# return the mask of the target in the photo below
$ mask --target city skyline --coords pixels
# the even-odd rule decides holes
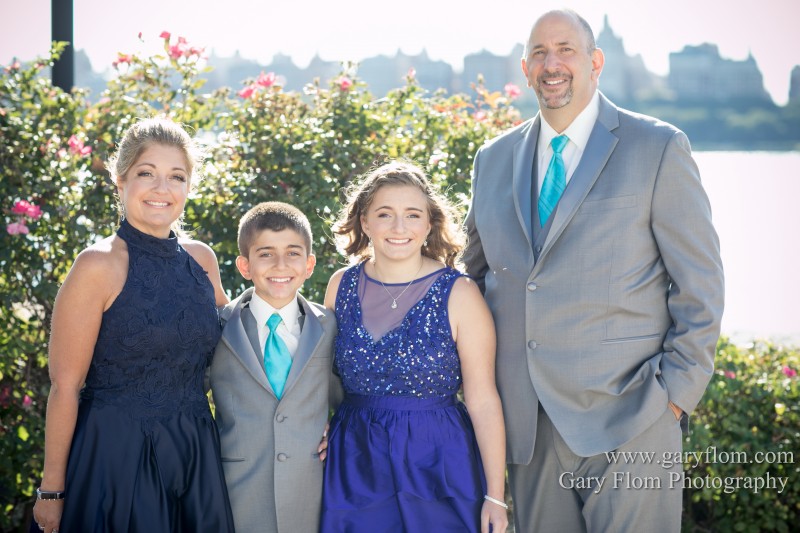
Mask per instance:
[[[160,32],[166,30],[220,57],[229,57],[236,53],[265,65],[278,53],[289,55],[302,68],[316,55],[327,61],[360,60],[378,55],[417,54],[425,50],[431,59],[447,61],[459,72],[463,67],[463,57],[484,50],[504,56],[525,39],[533,21],[544,11],[562,6],[562,2],[539,1],[534,8],[519,9],[520,1],[496,0],[489,7],[484,3],[441,4],[416,0],[407,0],[401,9],[389,8],[371,0],[344,0],[336,4],[313,1],[292,5],[285,3],[268,6],[256,1],[229,0],[221,10],[215,0],[164,3],[154,0],[141,0],[134,5],[113,0],[75,0],[75,47],[86,51],[96,72],[108,69],[119,51],[151,53],[161,48]],[[606,15],[630,55],[640,54],[649,71],[666,76],[670,52],[679,52],[687,45],[715,43],[723,57],[741,61],[751,53],[763,74],[765,87],[778,106],[787,103],[791,67],[800,64],[800,34],[793,28],[800,15],[800,4],[793,0],[765,0],[757,12],[733,9],[723,0],[706,1],[674,0],[670,3],[629,0],[613,0],[600,5],[590,0],[574,0],[568,5],[584,15],[598,35]],[[7,64],[14,56],[25,61],[46,53],[48,47],[50,0],[30,0],[1,7],[8,31],[0,32],[0,62]],[[102,12],[122,15],[102,17]],[[45,13],[46,24],[37,23]],[[136,38],[141,31],[144,43]]]

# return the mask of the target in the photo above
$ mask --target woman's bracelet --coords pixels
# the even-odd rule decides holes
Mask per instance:
[[[56,500],[65,498],[65,491],[48,491],[37,488],[36,493],[37,500]]]
[[[484,495],[484,500],[485,500],[500,506],[507,510],[508,509],[508,505],[504,502],[500,500],[493,498],[488,495]]]

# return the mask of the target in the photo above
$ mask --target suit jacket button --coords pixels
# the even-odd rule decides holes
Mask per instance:
[[[280,414],[278,415],[277,415],[276,419],[279,423],[283,422],[286,418],[284,415]]]
[[[537,288],[537,287],[536,283],[532,282],[528,282],[530,283],[527,283],[527,290],[533,292],[531,291],[535,291]]]
[[[288,458],[288,456],[284,453],[279,453],[277,456],[277,460],[280,462],[285,462]]]
[[[541,246],[537,246],[536,249],[535,248],[537,254],[541,253],[542,249],[542,247]]]
[[[532,350],[537,348],[537,344],[536,341],[532,340],[530,340],[529,342],[528,340],[527,346]]]

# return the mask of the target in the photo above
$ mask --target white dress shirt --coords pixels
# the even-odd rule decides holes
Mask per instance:
[[[267,325],[267,321],[272,314],[276,312],[280,314],[282,321],[277,328],[277,334],[285,343],[291,356],[293,357],[297,349],[301,332],[301,328],[299,320],[301,315],[299,303],[296,298],[282,308],[276,309],[271,305],[261,298],[254,291],[250,303],[250,309],[258,325],[258,331],[259,341],[262,355],[270,331]]]
[[[579,163],[599,114],[599,94],[596,90],[590,102],[564,131],[560,134],[541,117],[537,148],[538,192],[541,193],[542,184],[553,153],[550,143],[553,138],[559,135],[565,135],[570,139],[562,152],[562,158],[564,162],[566,173],[566,183],[568,184],[574,171]]]

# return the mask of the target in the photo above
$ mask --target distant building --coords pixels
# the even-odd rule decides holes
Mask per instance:
[[[432,92],[442,88],[451,93],[453,86],[454,76],[452,67],[444,61],[434,61],[429,58],[427,53],[424,49],[420,54],[413,56],[407,55],[399,50],[394,57],[380,56],[365,59],[358,64],[358,76],[367,84],[371,93],[377,96],[382,96],[391,90],[403,86],[410,69],[414,69],[416,79],[420,86]]]
[[[623,39],[617,36],[611,28],[606,14],[604,18],[604,26],[596,39],[597,45],[604,52],[605,62],[600,80],[600,90],[612,100],[618,103],[627,103],[651,99],[665,96],[665,81],[647,70],[641,55],[632,56],[627,54],[624,48]]]
[[[622,38],[613,33],[607,15],[596,41],[606,57],[599,88],[614,101],[636,110],[637,103],[670,98],[702,104],[725,102],[745,105],[773,102],[764,88],[762,75],[752,55],[741,62],[722,58],[716,45],[685,46],[682,51],[669,54],[670,71],[666,79],[649,72],[640,55],[627,55]],[[399,50],[393,57],[379,56],[363,59],[354,70],[375,97],[383,97],[388,91],[403,86],[410,69],[414,69],[417,82],[425,89],[432,92],[442,88],[451,94],[462,92],[474,96],[472,86],[481,78],[489,92],[502,92],[509,82],[523,90],[514,103],[524,116],[533,115],[538,108],[534,91],[526,89],[527,83],[521,67],[523,44],[517,44],[507,56],[496,55],[486,50],[465,56],[463,72],[457,72],[447,62],[431,59],[425,50],[416,55],[408,55]],[[207,80],[203,92],[226,86],[237,92],[247,80],[253,80],[262,72],[274,72],[280,84],[288,91],[302,91],[304,86],[318,79],[324,88],[347,68],[350,73],[352,68],[337,61],[326,61],[316,55],[305,68],[296,65],[288,55],[276,54],[268,65],[244,58],[237,51],[232,57],[221,57],[212,53],[208,60],[211,71],[203,75]],[[92,89],[92,98],[97,98],[106,85],[105,79],[115,75],[114,69],[107,69],[101,74],[95,74],[83,50],[76,52],[76,85]],[[796,66],[791,74],[790,101],[800,101],[800,66]]]
[[[282,86],[287,90],[300,91],[309,80],[307,72],[294,64],[290,56],[278,53],[274,55],[271,63],[262,69],[266,72],[274,72]]]
[[[95,72],[87,54],[83,49],[76,49],[74,56],[74,79],[76,87],[88,88],[90,92],[89,98],[95,100],[99,99],[100,95],[107,87],[107,79],[100,73]]]
[[[242,58],[238,51],[233,56],[229,57],[221,57],[212,53],[208,59],[208,64],[214,69],[204,75],[207,81],[203,88],[204,91],[211,91],[223,87],[229,87],[233,90],[236,91],[243,87],[243,82],[248,79],[256,78],[263,68],[259,63],[253,60]]]
[[[678,99],[693,101],[712,101],[717,102],[746,101],[772,102],[764,87],[762,75],[751,53],[746,60],[738,61],[721,58],[717,45],[707,43],[696,46],[687,46],[680,52],[670,53],[669,60],[670,67],[668,83]]]
[[[497,56],[486,50],[465,56],[464,61],[464,68],[461,78],[461,82],[457,89],[458,91],[468,93],[472,84],[477,82],[480,75],[483,79],[484,85],[489,91],[502,91],[507,83],[513,83],[521,87],[525,87],[526,81],[521,68],[521,58],[524,51],[523,45],[519,44],[514,47],[508,56]]]
[[[327,61],[323,60],[317,53],[312,59],[304,72],[304,77],[303,84],[310,83],[317,79],[323,87],[326,87],[328,82],[339,75],[342,72],[343,66],[341,62]],[[280,74],[278,71],[276,74]]]
[[[800,102],[800,65],[793,67],[791,74],[790,81],[789,98],[789,102]]]

